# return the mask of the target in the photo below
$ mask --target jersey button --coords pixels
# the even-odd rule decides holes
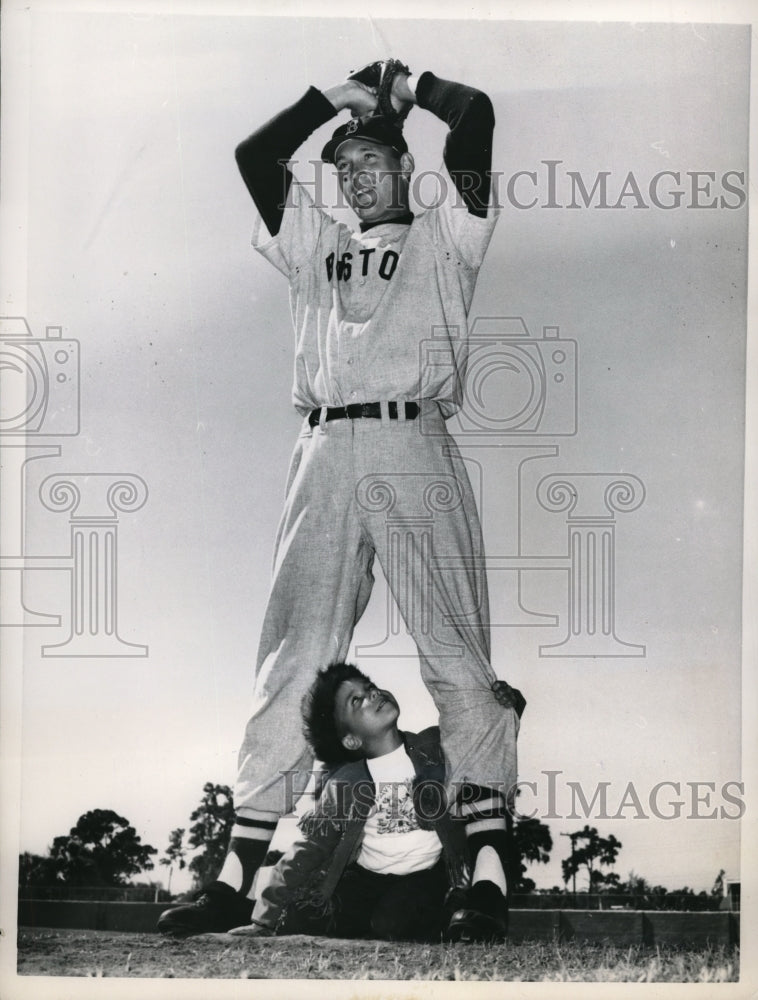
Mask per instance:
[[[348,359],[347,360],[347,365],[352,366],[353,364],[353,360],[354,359],[350,358]]]

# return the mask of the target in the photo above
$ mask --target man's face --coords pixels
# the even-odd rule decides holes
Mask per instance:
[[[393,729],[399,716],[399,707],[393,695],[389,691],[379,689],[369,681],[358,679],[348,679],[341,683],[336,691],[334,715],[339,729],[343,733],[358,737],[363,745],[369,743]]]
[[[363,139],[349,139],[339,146],[335,160],[339,184],[350,206],[362,222],[390,221],[394,217],[408,212],[408,164],[413,162],[407,153],[400,157],[392,148]]]

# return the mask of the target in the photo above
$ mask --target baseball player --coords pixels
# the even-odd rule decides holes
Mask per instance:
[[[426,72],[414,77],[403,63],[377,62],[323,93],[314,87],[238,146],[235,158],[257,209],[252,245],[288,280],[295,337],[293,404],[303,419],[289,470],[284,510],[276,541],[272,585],[260,640],[252,709],[239,755],[235,822],[223,871],[195,902],[165,911],[158,928],[176,934],[222,931],[250,921],[253,876],[262,863],[279,817],[288,812],[307,784],[313,761],[299,728],[299,707],[318,667],[346,659],[354,628],[365,608],[373,585],[372,562],[377,557],[418,648],[422,677],[436,704],[455,813],[465,825],[472,872],[466,906],[455,913],[448,935],[452,940],[490,940],[505,935],[508,860],[507,791],[516,781],[516,740],[524,698],[495,675],[490,664],[487,591],[480,524],[466,469],[444,421],[461,405],[467,319],[477,278],[496,220],[490,173],[494,109],[485,93]],[[340,190],[358,218],[357,231],[333,219],[314,199],[307,184],[295,179],[287,164],[309,135],[345,108],[352,114],[323,147],[322,160],[335,166]],[[416,215],[411,210],[410,189],[414,163],[400,125],[414,105],[433,114],[449,126],[439,178],[439,204]],[[387,516],[403,526],[402,545],[393,544]]]

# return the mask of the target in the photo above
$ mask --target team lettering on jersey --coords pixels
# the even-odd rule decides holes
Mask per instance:
[[[352,252],[346,251],[338,259],[334,251],[325,258],[325,265],[327,277],[330,282],[335,274],[337,281],[349,281],[355,264],[356,272],[365,277],[369,272],[370,263],[375,267],[379,276],[385,280],[389,280],[393,275],[399,260],[399,255],[396,251],[389,249],[385,250],[381,255],[377,255],[377,248],[365,248],[358,251],[357,255],[361,260],[355,260]]]

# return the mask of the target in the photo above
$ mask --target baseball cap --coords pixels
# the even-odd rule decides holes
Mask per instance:
[[[363,118],[353,118],[343,125],[337,128],[322,150],[321,157],[324,162],[334,163],[337,150],[344,141],[355,139],[366,139],[379,144],[392,147],[400,154],[407,152],[408,147],[401,130],[384,116],[374,115]]]

